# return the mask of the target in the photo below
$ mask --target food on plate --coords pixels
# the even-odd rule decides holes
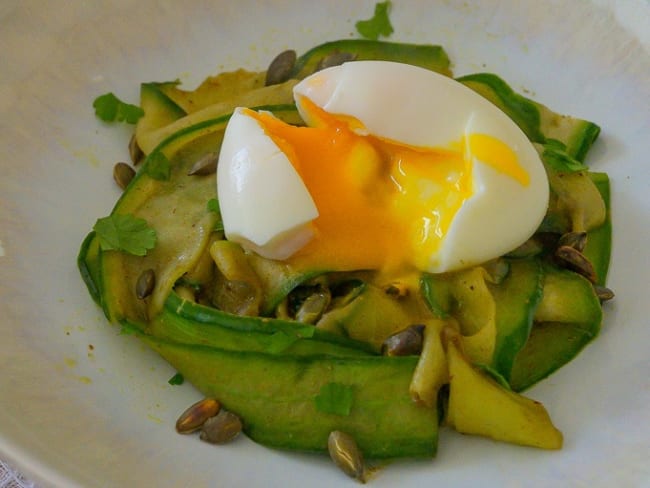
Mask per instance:
[[[600,331],[603,301],[614,296],[605,286],[611,248],[608,175],[589,171],[583,160],[599,132],[597,124],[558,113],[513,91],[501,78],[488,72],[453,78],[443,47],[348,39],[320,44],[302,55],[281,53],[266,72],[232,71],[208,78],[193,91],[182,90],[176,82],[142,83],[138,118],[130,148],[138,172],[115,168],[116,180],[125,189],[110,215],[99,219],[81,247],[78,264],[89,291],[108,317],[157,351],[207,398],[179,417],[180,433],[202,429],[201,437],[213,443],[234,438],[241,430],[252,440],[271,447],[329,453],[342,470],[363,482],[368,476],[365,460],[435,456],[440,425],[498,440],[547,449],[560,449],[564,440],[543,405],[520,393],[570,361]],[[134,111],[115,97],[122,113]]]

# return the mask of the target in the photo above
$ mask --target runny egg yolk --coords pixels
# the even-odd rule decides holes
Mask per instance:
[[[417,147],[367,134],[361,122],[349,116],[330,114],[306,98],[301,102],[313,121],[313,127],[290,126],[269,114],[246,110],[247,114],[256,119],[266,133],[285,154],[299,175],[315,202],[319,215],[312,223],[315,235],[306,245],[289,258],[288,262],[300,267],[343,271],[365,269],[395,270],[403,267],[426,269],[435,258],[458,210],[474,192],[472,174],[473,156],[526,186],[530,183],[528,174],[518,163],[516,154],[504,142],[485,134],[470,134],[444,148],[436,147]]]

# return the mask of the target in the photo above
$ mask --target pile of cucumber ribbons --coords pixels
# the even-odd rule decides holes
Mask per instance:
[[[439,275],[423,273],[415,280],[405,277],[406,297],[388,293],[374,272],[333,273],[320,269],[301,270],[256,256],[223,239],[214,175],[187,175],[191,166],[207,154],[217,154],[232,110],[238,106],[268,110],[288,123],[303,123],[293,103],[292,86],[313,72],[324,57],[337,52],[353,53],[355,60],[387,60],[411,64],[451,76],[449,57],[440,46],[349,39],[324,43],[299,56],[288,81],[265,87],[265,72],[232,71],[209,78],[193,91],[181,90],[176,82],[142,83],[140,105],[144,113],[135,126],[135,139],[145,155],[136,174],[115,205],[111,215],[136,217],[155,231],[155,245],[142,254],[104,246],[96,232],[91,230],[81,247],[77,263],[89,291],[108,319],[143,340],[207,397],[213,397],[242,418],[246,435],[260,444],[285,449],[326,452],[329,433],[336,430],[352,435],[367,458],[430,457],[436,454],[439,426],[446,424],[463,433],[477,434],[509,442],[552,449],[561,447],[562,439],[542,405],[518,394],[567,363],[598,334],[602,320],[602,307],[593,285],[604,285],[611,251],[608,175],[589,171],[583,160],[601,130],[592,122],[558,114],[517,93],[495,74],[482,73],[459,77],[459,81],[501,107],[537,147],[548,172],[551,196],[548,214],[528,245],[485,266]],[[557,263],[552,252],[560,235],[587,230],[587,243],[582,253],[594,265],[596,283]],[[215,307],[209,298],[219,280],[253,281],[259,292],[253,314]],[[390,335],[417,323],[425,325],[422,353],[401,356],[382,355],[382,342]],[[329,287],[335,297],[315,324],[298,321],[286,309],[300,305],[300,296],[319,287]],[[145,299],[136,297],[136,283],[144,270],[155,271],[155,288]]]

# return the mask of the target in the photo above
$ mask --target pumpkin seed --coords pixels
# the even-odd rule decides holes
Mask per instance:
[[[364,281],[356,279],[341,282],[330,287],[331,293],[333,298],[330,308],[331,309],[344,307],[353,301],[362,293],[365,288],[365,284]]]
[[[509,252],[506,256],[516,258],[523,258],[535,256],[541,253],[544,249],[543,242],[537,236],[533,236],[525,242],[515,249]]]
[[[576,249],[569,246],[560,246],[556,251],[555,255],[564,266],[584,276],[593,283],[597,282],[597,277],[593,266],[586,256]]]
[[[423,344],[423,335],[425,326],[421,324],[411,325],[411,326],[388,337],[382,345],[382,354],[389,356],[394,356],[417,355],[421,353]]]
[[[607,301],[613,299],[615,296],[614,292],[610,289],[604,286],[598,285],[594,285],[594,289],[598,297],[601,302]]]
[[[135,134],[131,138],[128,147],[130,157],[133,164],[137,165],[141,162],[144,157],[144,154],[137,142]]]
[[[558,242],[558,247],[567,246],[572,247],[577,250],[581,252],[584,250],[586,244],[587,238],[587,233],[583,231],[584,232],[570,232],[563,234],[560,238]]]
[[[204,156],[199,159],[190,169],[187,174],[190,176],[198,175],[199,176],[214,174],[216,171],[219,153],[215,152],[209,152]]]
[[[316,323],[324,313],[331,301],[331,295],[328,289],[319,287],[317,291],[306,298],[302,303],[296,313],[295,319],[300,322],[310,324]]]
[[[409,295],[410,291],[408,287],[405,283],[397,282],[393,282],[384,287],[384,292],[391,297],[396,298],[403,298]]]
[[[338,66],[346,62],[352,61],[356,59],[357,55],[353,53],[347,52],[341,52],[337,51],[332,53],[331,53],[321,59],[318,64],[315,71],[319,71],[331,67]]]
[[[201,428],[200,439],[213,444],[224,444],[230,442],[239,435],[243,427],[242,423],[239,417],[233,413],[222,409],[217,415],[207,419]]]
[[[354,439],[349,435],[340,431],[333,431],[329,434],[328,441],[328,451],[331,458],[338,467],[346,474],[352,478],[364,483],[366,482],[366,468],[362,453]]]
[[[258,290],[250,283],[240,280],[218,280],[213,291],[212,302],[216,307],[226,312],[242,316],[255,316],[259,314],[259,301]]]
[[[486,279],[490,282],[497,285],[501,283],[508,275],[510,270],[510,266],[509,262],[503,259],[498,258],[484,264],[483,267],[487,274]]]
[[[293,50],[286,50],[277,55],[270,64],[267,70],[265,84],[266,86],[278,84],[285,82],[290,78],[293,69],[297,58],[296,52]]]
[[[155,286],[156,279],[155,275],[155,271],[152,269],[147,269],[141,273],[136,283],[136,295],[139,299],[143,299],[149,296],[152,292]]]
[[[127,187],[135,175],[135,170],[128,164],[124,162],[119,162],[114,165],[113,171],[113,177],[118,186],[123,190]]]
[[[185,410],[179,417],[176,422],[176,429],[179,434],[188,434],[196,431],[200,429],[208,419],[214,417],[219,413],[221,406],[219,402],[212,398],[205,398],[195,403]]]

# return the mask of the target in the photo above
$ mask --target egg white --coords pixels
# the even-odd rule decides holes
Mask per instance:
[[[281,260],[290,256],[312,238],[313,232],[310,222],[318,216],[318,211],[309,192],[288,158],[265,132],[258,122],[241,108],[236,108],[227,126],[220,152],[217,170],[217,192],[226,239],[239,243],[265,257]]]

